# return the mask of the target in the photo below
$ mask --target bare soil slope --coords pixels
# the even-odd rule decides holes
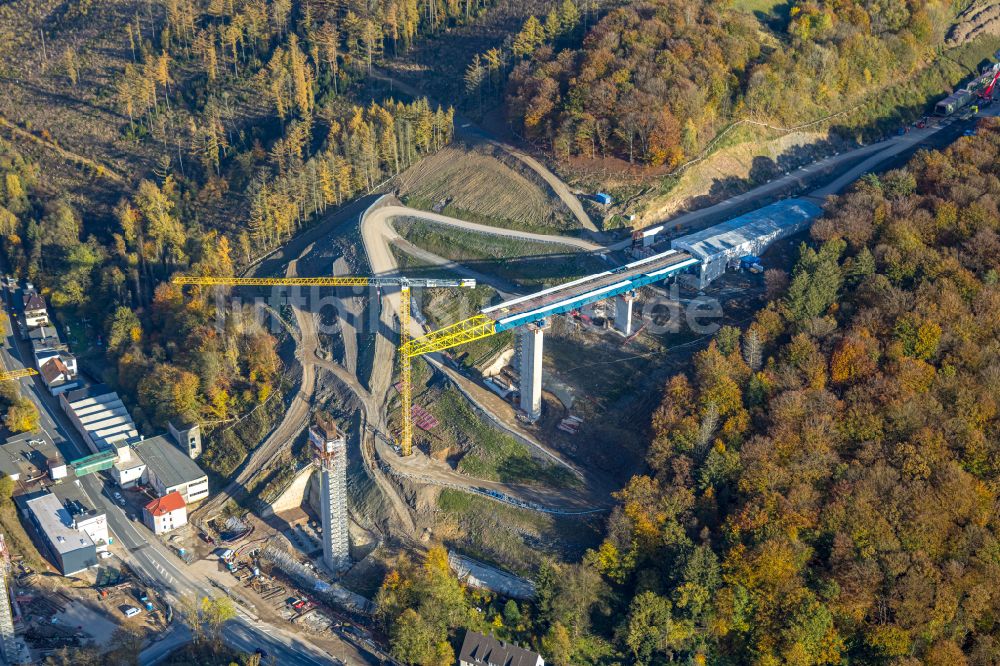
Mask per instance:
[[[493,225],[526,230],[557,230],[575,227],[576,223],[562,203],[536,182],[537,176],[526,169],[519,169],[507,164],[508,157],[491,145],[484,143],[472,146],[455,144],[420,162],[400,176],[400,194],[411,206],[429,209],[442,202],[446,203],[442,212],[473,221],[482,221]]]

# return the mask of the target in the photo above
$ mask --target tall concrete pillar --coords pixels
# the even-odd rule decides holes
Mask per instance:
[[[309,428],[309,438],[314,447],[320,473],[320,495],[322,530],[323,559],[328,568],[335,572],[346,568],[350,563],[346,479],[347,462],[346,439],[344,435],[338,432],[335,425],[327,419],[318,416],[316,424]]]
[[[633,306],[635,298],[635,292],[627,292],[616,297],[616,305],[614,326],[616,330],[620,332],[627,337],[632,334],[632,324]]]
[[[520,407],[528,416],[530,420],[535,421],[540,417],[542,402],[542,367],[544,330],[550,326],[548,320],[543,320],[534,324],[530,324],[524,327],[521,332],[520,371]]]

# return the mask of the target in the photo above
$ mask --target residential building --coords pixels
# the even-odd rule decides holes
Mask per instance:
[[[29,329],[48,324],[49,320],[46,305],[44,299],[35,291],[33,287],[29,286],[22,292],[22,299],[24,319],[25,326]]]
[[[55,327],[48,324],[44,324],[30,329],[27,335],[32,346],[34,355],[37,359],[40,353],[47,351],[63,352],[68,351],[68,347],[62,339]]]
[[[79,531],[86,533],[95,544],[98,553],[106,550],[110,542],[107,518],[103,512],[96,510],[86,510],[82,512],[72,512],[74,520],[74,527]],[[57,497],[60,493],[56,493]]]
[[[27,433],[9,437],[0,447],[0,472],[9,477],[23,486],[39,483],[57,482],[67,477],[68,471],[66,463],[52,441],[43,433]]]
[[[187,524],[187,510],[185,501],[179,492],[173,491],[146,504],[143,511],[144,523],[156,534],[162,534],[173,530]]]
[[[501,641],[491,636],[484,635],[470,630],[466,634],[459,655],[459,666],[544,666],[544,660],[538,653]]]
[[[52,395],[56,395],[78,387],[80,383],[76,382],[76,373],[69,368],[59,355],[55,354],[41,361],[38,367],[41,378]]]
[[[161,436],[131,441],[132,450],[146,465],[144,479],[152,488],[157,496],[161,497],[175,491],[179,492],[188,505],[208,496],[208,477],[195,462],[183,452],[166,436]]]
[[[131,446],[126,446],[118,449],[118,455],[113,466],[109,471],[116,482],[121,488],[130,488],[146,480],[146,464],[133,450]]]
[[[40,368],[45,362],[53,358],[59,358],[67,367],[72,376],[75,378],[79,371],[76,357],[66,349],[47,349],[39,350],[35,352],[36,365]]]

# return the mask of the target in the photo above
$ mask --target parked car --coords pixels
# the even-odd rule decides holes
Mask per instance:
[[[132,618],[141,613],[141,611],[139,608],[132,606],[126,606],[123,610],[124,615],[128,618]]]
[[[101,551],[98,556],[102,559],[107,559],[112,557],[112,553],[109,551]]]
[[[125,506],[125,501],[123,497],[120,492],[116,491],[112,494],[114,499],[120,506]]]

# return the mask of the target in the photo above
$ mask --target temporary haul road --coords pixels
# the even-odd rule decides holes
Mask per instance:
[[[569,186],[548,168],[536,159],[509,144],[499,141],[482,128],[456,112],[455,121],[455,136],[465,138],[471,142],[483,141],[509,154],[533,171],[551,188],[553,192],[566,206],[582,228],[593,234],[599,231],[585,211],[579,199]],[[427,95],[412,86],[380,71],[376,71],[371,74],[375,78],[388,82],[393,87],[416,99]]]
[[[582,251],[598,253],[624,249],[632,243],[628,240],[606,246],[572,237],[531,233],[487,226],[394,204],[378,206],[356,203],[334,213],[306,234],[310,244],[323,237],[331,228],[360,219],[360,231],[372,274],[383,275],[398,273],[398,266],[390,248],[395,247],[420,259],[492,285],[506,298],[518,296],[512,286],[414,246],[403,239],[391,224],[417,219],[466,231],[535,242],[554,243]],[[680,215],[666,222],[665,227],[684,229],[702,227],[733,216],[746,209],[817,177],[864,158],[807,196],[820,200],[843,189],[863,174],[915,148],[952,123],[954,119],[946,119],[935,124],[821,160],[752,190],[710,207]],[[392,341],[381,335],[377,336],[370,392],[362,388],[355,375],[336,363],[316,357],[315,351],[319,346],[309,314],[295,309],[296,320],[301,331],[298,357],[303,366],[304,380],[313,377],[306,366],[318,365],[334,373],[354,390],[365,407],[369,427],[384,433],[388,427],[383,416],[390,389],[395,352]],[[393,488],[374,461],[374,450],[384,448],[382,459],[391,465],[394,473],[431,482],[435,479],[443,486],[454,487],[456,473],[442,465],[435,475],[424,469],[413,469],[413,462],[390,455],[391,449],[377,437],[371,437],[363,447],[367,469],[383,490]],[[290,440],[307,425],[308,415],[301,409],[290,409],[279,426],[254,455],[253,461],[268,460],[282,443]],[[399,308],[399,292],[388,292],[385,296],[380,318],[384,330],[393,330]],[[432,356],[429,360],[467,390],[463,391],[473,399],[476,387]],[[574,467],[546,446],[520,430],[517,435],[562,464],[576,471]],[[311,401],[311,381],[303,381],[292,403],[300,406]],[[547,508],[580,509],[580,497],[564,496],[564,504],[546,504]],[[520,489],[510,489],[506,496],[525,501],[534,500]],[[410,511],[405,503],[392,501],[400,518]],[[466,484],[470,491],[483,486],[479,480],[469,479]],[[425,332],[415,320],[410,334],[418,336]],[[246,464],[247,480],[256,470],[256,464]],[[217,508],[228,498],[224,491],[212,507]],[[307,246],[296,255],[302,258],[311,248]],[[412,525],[412,516],[406,515],[405,523]],[[466,128],[467,134],[480,131]]]

